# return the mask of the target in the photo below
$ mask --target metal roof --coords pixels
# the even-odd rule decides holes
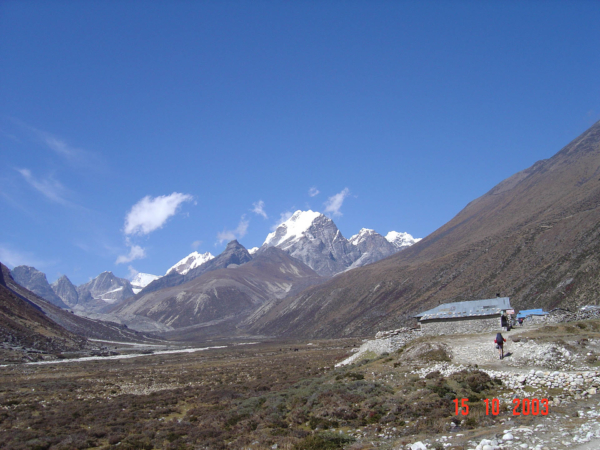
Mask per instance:
[[[533,309],[531,310],[522,310],[517,314],[517,318],[525,318],[532,315],[540,316],[541,315],[547,315],[548,313],[549,312],[545,312],[541,309]]]
[[[449,318],[459,318],[481,316],[486,316],[499,314],[508,309],[512,309],[508,297],[502,297],[498,298],[457,302],[442,304],[434,308],[416,315],[413,317],[420,317],[422,321],[428,319]]]

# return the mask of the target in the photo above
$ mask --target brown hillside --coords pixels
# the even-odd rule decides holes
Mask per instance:
[[[269,248],[247,263],[238,266],[234,264],[228,267],[207,272],[182,285],[170,287],[129,299],[115,308],[113,312],[117,314],[136,314],[145,316],[177,328],[196,326],[224,327],[223,334],[231,335],[235,330],[236,325],[251,314],[261,305],[271,299],[280,298],[296,293],[309,286],[322,282],[324,279],[308,266],[277,248]]]
[[[600,256],[600,121],[550,159],[541,161],[503,181],[487,193],[469,204],[451,221],[412,247],[377,263],[341,274],[324,284],[307,290],[297,296],[267,305],[254,317],[253,332],[291,336],[330,337],[373,333],[378,330],[392,328],[408,321],[412,314],[445,302],[493,297],[497,293],[511,297],[511,303],[517,307],[577,307],[583,304],[598,304]]]

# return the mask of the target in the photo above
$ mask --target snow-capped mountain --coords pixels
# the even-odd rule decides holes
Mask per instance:
[[[297,211],[286,221],[281,224],[271,233],[267,237],[261,249],[272,247],[278,247],[306,264],[322,276],[331,276],[349,269],[362,266],[382,259],[408,246],[417,241],[407,233],[391,232],[387,234],[393,242],[373,230],[364,228],[349,239],[345,238],[332,220],[320,213],[309,210],[310,211]]]
[[[248,249],[248,253],[251,255],[254,255],[259,249],[259,247],[254,247],[250,249]]]
[[[332,220],[320,213],[310,211],[297,211],[287,220],[278,226],[275,231],[269,234],[260,250],[270,247],[278,247],[306,264],[322,276],[332,276],[345,270],[360,256],[356,248],[349,243],[343,236]]]
[[[137,273],[131,281],[132,291],[133,289],[134,295],[138,293],[145,287],[153,281],[161,277],[159,276],[143,273]]]
[[[201,254],[195,251],[184,258],[167,270],[166,275],[167,275],[173,272],[176,272],[182,275],[186,274],[191,270],[197,267],[214,258],[214,256],[209,252]]]
[[[403,232],[390,231],[385,237],[385,239],[396,247],[398,251],[410,246],[420,241],[422,238],[415,238],[411,235],[409,233]]]
[[[398,251],[394,245],[388,241],[382,235],[371,229],[362,228],[357,235],[350,237],[349,242],[359,250],[360,256],[352,264],[348,269],[348,270],[378,261]]]

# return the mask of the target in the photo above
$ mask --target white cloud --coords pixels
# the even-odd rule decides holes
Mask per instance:
[[[229,241],[240,238],[246,235],[249,223],[249,220],[246,219],[245,215],[243,215],[236,229],[234,230],[225,230],[217,234],[217,238],[219,245],[225,241]]]
[[[266,220],[268,217],[264,209],[265,204],[264,201],[260,200],[258,202],[254,203],[253,204],[254,209],[251,211],[258,215],[262,215]]]
[[[128,263],[134,260],[141,259],[145,258],[146,256],[145,250],[141,247],[137,245],[128,244],[130,248],[130,251],[128,255],[119,255],[116,261],[116,264]]]
[[[284,222],[288,220],[293,214],[293,212],[289,211],[287,211],[280,214],[280,219],[271,227],[271,231],[275,231],[276,228]]]
[[[44,179],[38,179],[34,177],[29,169],[16,169],[23,177],[27,183],[50,200],[65,206],[75,206],[64,197],[67,195],[67,189],[58,181],[51,177]]]
[[[197,250],[199,248],[203,241],[199,240],[195,240],[191,245],[191,247],[195,250]]]
[[[133,280],[139,273],[133,266],[129,265],[128,268],[129,273],[128,274],[128,278],[129,280]]]
[[[334,216],[341,216],[342,214],[340,210],[345,199],[350,193],[349,188],[344,188],[341,192],[330,197],[329,196],[328,200],[324,203],[325,207],[324,213],[330,213]]]
[[[314,197],[316,196],[321,192],[315,187],[311,187],[308,192],[308,193],[310,197]]]
[[[169,217],[173,216],[183,202],[192,201],[193,197],[191,195],[174,192],[170,195],[156,197],[146,196],[133,206],[131,210],[126,216],[124,231],[126,235],[145,235],[162,227]]]

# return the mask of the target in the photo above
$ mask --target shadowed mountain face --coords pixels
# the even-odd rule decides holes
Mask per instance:
[[[111,311],[116,314],[136,314],[143,315],[176,328],[195,326],[212,326],[227,322],[228,334],[233,334],[237,325],[268,300],[275,298],[281,298],[324,280],[307,266],[276,248],[270,248],[242,266],[230,265],[226,268],[212,270],[182,285],[144,294],[128,300]]]
[[[324,284],[261,308],[262,315],[253,317],[253,332],[293,336],[327,337],[366,334],[399,326],[409,320],[410,315],[446,302],[494,297],[497,293],[511,297],[511,304],[518,308],[535,307],[551,308],[559,306],[572,308],[585,304],[597,304],[600,282],[600,121],[550,159],[541,161],[503,181],[486,194],[470,203],[451,221],[418,243],[382,261],[341,274]]]
[[[140,296],[163,289],[170,287],[174,287],[190,281],[209,271],[225,268],[233,264],[240,265],[252,260],[252,256],[248,252],[236,239],[227,244],[226,248],[221,254],[214,258],[207,261],[199,266],[188,271],[184,275],[175,271],[171,272],[147,285],[137,296]]]
[[[68,307],[62,300],[53,290],[48,282],[45,274],[37,270],[33,267],[27,266],[16,266],[11,272],[12,277],[17,283],[57,306],[64,308]]]
[[[20,347],[53,353],[58,353],[64,351],[81,349],[86,340],[69,332],[47,317],[41,309],[34,304],[18,295],[8,287],[13,280],[7,267],[0,263],[0,342],[4,342],[4,347],[13,348]]]

